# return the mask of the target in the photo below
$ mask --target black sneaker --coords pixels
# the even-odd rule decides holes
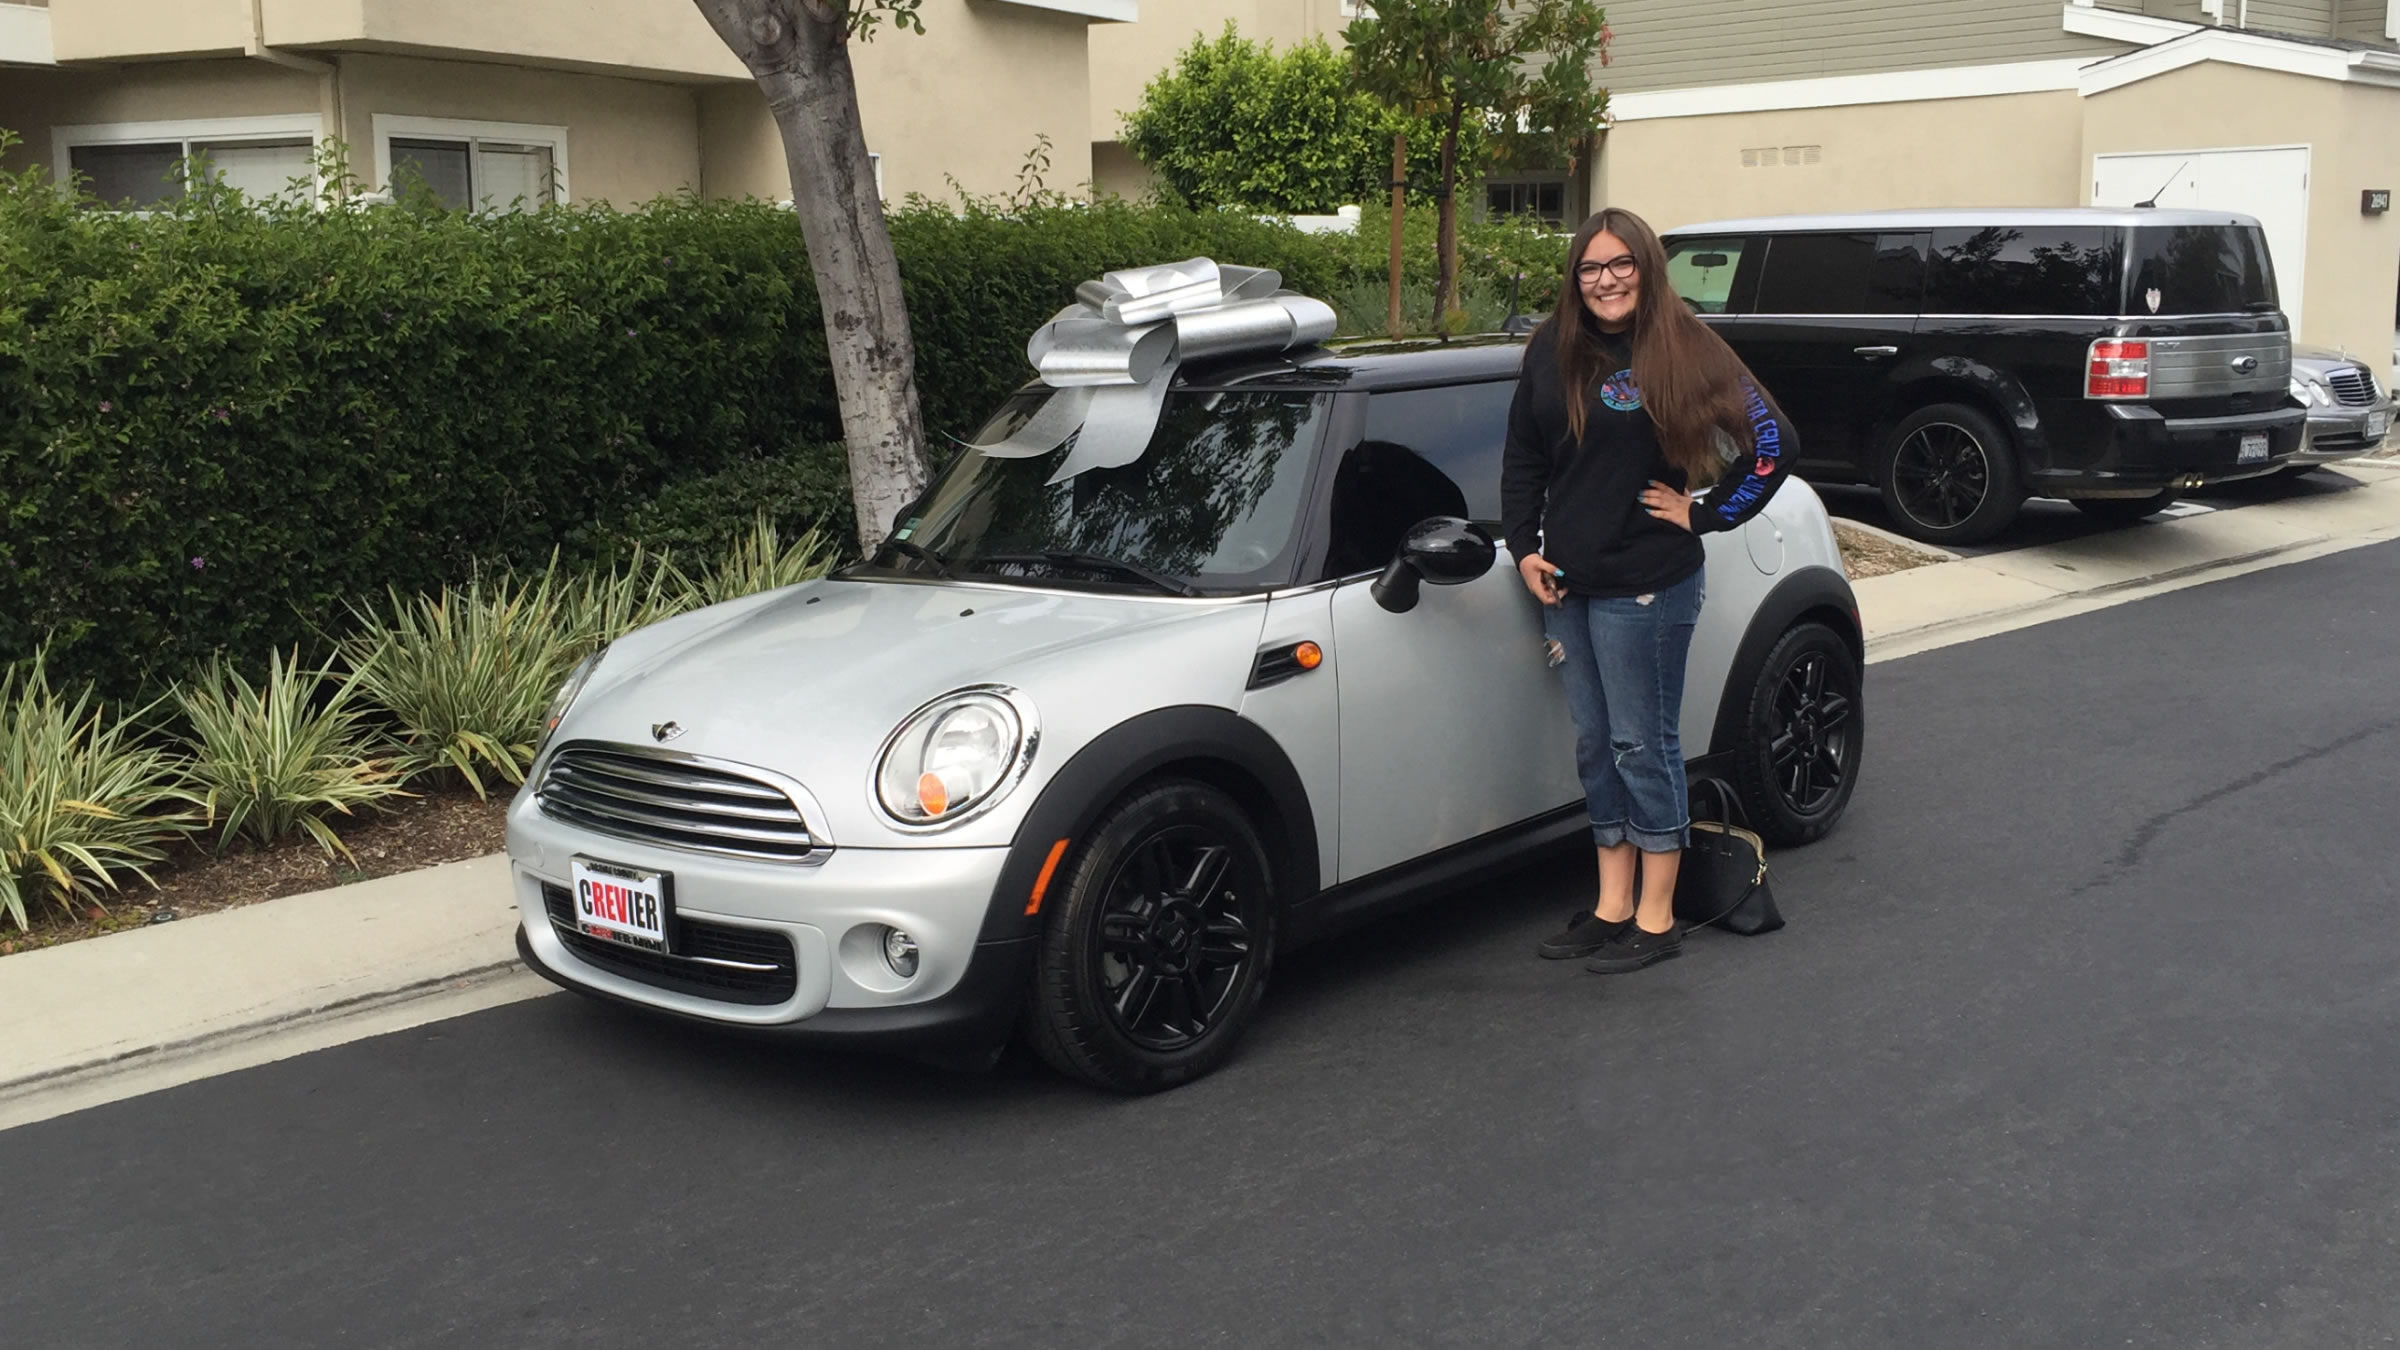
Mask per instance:
[[[1569,928],[1541,942],[1537,950],[1542,958],[1555,960],[1572,959],[1591,956],[1632,926],[1632,920],[1608,921],[1598,918],[1592,911],[1584,910],[1571,917]]]
[[[1619,934],[1599,949],[1585,964],[1586,971],[1605,974],[1630,973],[1653,964],[1681,956],[1681,924],[1674,924],[1664,933],[1650,933],[1629,922]]]

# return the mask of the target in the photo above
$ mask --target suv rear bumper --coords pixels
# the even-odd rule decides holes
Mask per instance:
[[[2307,413],[2298,405],[2221,417],[2172,418],[2143,403],[2105,403],[2104,440],[2094,461],[2081,465],[2029,469],[2026,486],[2037,495],[2096,498],[2149,496],[2166,491],[2261,476],[2287,465],[2302,447]],[[2239,458],[2243,437],[2260,434],[2268,438],[2266,458],[2245,463]]]

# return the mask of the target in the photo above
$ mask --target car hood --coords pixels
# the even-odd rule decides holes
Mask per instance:
[[[1139,711],[1185,703],[1238,707],[1265,612],[1263,600],[1208,601],[1102,595],[998,586],[828,579],[694,613],[630,634],[612,646],[559,729],[557,745],[581,739],[652,746],[654,726],[679,725],[668,750],[775,770],[807,787],[823,814],[813,825],[840,847],[937,843],[964,846],[1009,842],[1016,819],[1056,768],[1092,737]],[[907,714],[947,692],[977,684],[1011,685],[1031,700],[1042,726],[1032,774],[994,812],[935,836],[912,836],[894,830],[872,801],[871,775],[884,741]]]
[[[2366,364],[2335,349],[2295,344],[2292,348],[2292,356],[2295,367],[2307,367],[2318,370],[2345,365],[2363,365]]]

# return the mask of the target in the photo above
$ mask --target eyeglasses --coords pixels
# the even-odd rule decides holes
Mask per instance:
[[[1580,262],[1574,270],[1579,284],[1587,286],[1595,284],[1604,273],[1620,280],[1631,280],[1640,269],[1633,255],[1625,254],[1605,262],[1588,261]]]

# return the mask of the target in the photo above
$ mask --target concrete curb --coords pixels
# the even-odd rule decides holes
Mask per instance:
[[[0,959],[0,1001],[16,1018],[0,1055],[0,1128],[201,1076],[546,991],[551,987],[520,971],[513,951],[517,914],[505,856],[498,854]],[[1943,562],[1855,582],[1872,661],[1887,660],[2258,569],[2400,537],[2400,472],[2369,471],[2357,487],[2296,500],[2230,508],[2051,545]]]
[[[1959,561],[1965,556],[1939,546],[1910,538],[1890,530],[1854,518],[1834,517],[1837,527],[1853,529],[1894,546],[1947,561]]]

